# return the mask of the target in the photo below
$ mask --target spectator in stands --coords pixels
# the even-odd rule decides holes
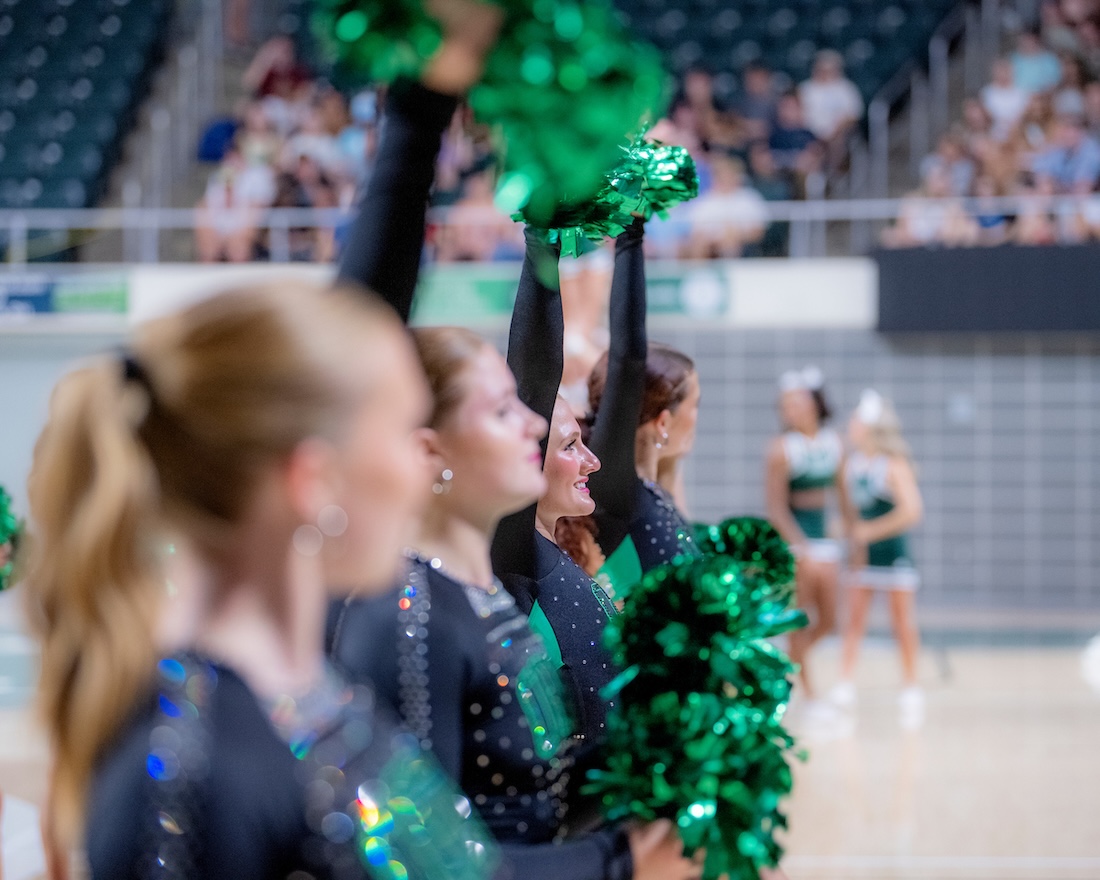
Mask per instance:
[[[489,261],[512,255],[521,255],[523,250],[522,237],[519,227],[497,209],[494,203],[495,176],[491,169],[467,177],[463,186],[463,197],[449,209],[445,221],[435,231],[436,258],[441,262]]]
[[[1060,116],[1064,115],[1085,116],[1084,89],[1088,78],[1083,64],[1080,59],[1072,55],[1066,54],[1061,57],[1062,76],[1051,101],[1054,113]]]
[[[366,179],[372,166],[378,139],[377,116],[377,94],[370,90],[363,90],[353,97],[349,105],[349,118],[347,123],[337,136],[337,145],[343,161],[351,178],[357,186],[362,184]]]
[[[1058,118],[1053,131],[1050,145],[1034,158],[1031,169],[1039,180],[1048,179],[1054,192],[1063,193],[1085,194],[1093,190],[1100,175],[1100,144],[1086,132],[1083,119],[1077,116],[1063,116]]]
[[[309,109],[313,86],[313,80],[309,70],[297,60],[294,44],[288,36],[278,36],[263,45],[242,77],[245,88],[257,99],[262,101],[265,111],[279,133],[283,136],[288,136],[300,125]]]
[[[777,111],[778,100],[772,70],[763,64],[758,62],[748,65],[744,70],[742,76],[742,90],[735,99],[732,108],[744,122],[749,136],[753,140],[770,138]]]
[[[973,160],[968,154],[960,137],[954,133],[949,133],[940,138],[936,150],[922,160],[920,169],[922,180],[934,171],[941,171],[948,176],[950,194],[957,196],[965,196],[970,193],[977,169]]]
[[[229,150],[221,165],[210,178],[204,194],[197,207],[196,228],[196,247],[199,260],[203,262],[245,262],[254,260],[259,227],[264,209],[270,206],[275,196],[275,180],[271,167],[264,164],[246,162],[238,146],[234,144]]]
[[[246,89],[257,98],[278,97],[289,100],[312,81],[312,75],[308,68],[298,61],[294,42],[289,36],[279,35],[268,40],[260,49],[242,76],[242,80]]]
[[[764,142],[756,141],[749,150],[749,173],[752,187],[767,201],[785,201],[795,198],[795,190],[791,176],[783,171],[776,161],[775,155]],[[789,235],[789,224],[785,222],[772,222],[766,229],[760,244],[761,256],[778,257],[786,255]]]
[[[1089,134],[1095,138],[1100,138],[1100,82],[1092,81],[1085,86],[1084,93],[1084,110],[1083,115]]]
[[[300,156],[309,156],[330,175],[337,176],[343,169],[343,155],[336,137],[327,130],[319,107],[313,106],[307,114],[300,129],[287,140],[283,153],[284,164],[293,167]]]
[[[980,92],[981,104],[992,120],[991,135],[1002,142],[1008,139],[1026,110],[1030,99],[1030,93],[1021,88],[1015,81],[1013,64],[1008,58],[1003,58],[993,62],[991,82],[982,88]]]
[[[927,175],[920,190],[903,199],[896,224],[884,231],[882,239],[884,246],[898,248],[943,245],[953,246],[975,244],[978,238],[978,226],[964,209],[960,201],[951,197],[949,175],[941,168],[934,168]]]
[[[1078,54],[1084,63],[1091,78],[1100,78],[1100,25],[1090,20],[1080,24],[1077,28],[1077,32],[1080,37],[1081,47]]]
[[[856,86],[843,75],[843,57],[834,50],[822,50],[816,56],[811,78],[799,86],[799,93],[807,127],[835,153],[837,145],[843,143],[849,131],[862,118],[864,110],[863,100]]]
[[[320,209],[336,207],[338,202],[337,187],[317,162],[307,153],[297,157],[296,167],[281,172],[277,178],[276,195],[273,207],[284,208]],[[288,233],[288,258],[297,262],[331,262],[335,256],[334,230],[316,225],[291,228]],[[266,244],[266,249],[270,255],[274,245],[269,235]]]
[[[991,175],[981,175],[974,181],[974,194],[976,201],[976,208],[971,212],[976,226],[976,244],[991,246],[1002,244],[1008,239],[1009,227],[1009,218],[1000,208],[994,207],[992,200],[1002,195],[997,181]]]
[[[1059,54],[1066,53],[1079,54],[1082,47],[1081,38],[1077,30],[1067,22],[1060,5],[1059,0],[1044,0],[1040,6],[1040,17],[1042,38],[1046,45],[1053,51]]]
[[[745,184],[744,164],[739,160],[717,154],[710,159],[712,182],[710,190],[689,204],[691,231],[682,255],[692,259],[729,258],[741,256],[745,250],[761,241],[768,221],[768,213],[765,201],[759,193]]]
[[[1038,94],[1032,97],[1024,114],[1017,126],[1008,145],[1009,149],[1015,155],[1017,170],[1029,170],[1033,159],[1049,146],[1055,123],[1050,95]]]
[[[246,105],[242,115],[242,124],[236,136],[242,155],[247,163],[273,165],[277,158],[281,148],[282,142],[264,108],[260,102],[252,101]]]
[[[1037,201],[1032,200],[1024,202],[1018,212],[1012,232],[1012,239],[1015,243],[1025,245],[1051,245],[1058,241],[1057,228],[1047,198]],[[1016,194],[1023,197],[1038,196],[1050,196],[1049,180],[1042,186],[1029,187],[1025,186],[1018,187]]]
[[[1039,31],[1034,29],[1023,30],[1017,37],[1016,49],[1011,58],[1015,85],[1032,94],[1050,91],[1057,86],[1061,78],[1061,66],[1056,55],[1043,45]]]
[[[774,154],[778,166],[786,171],[799,174],[803,176],[820,168],[823,155],[823,147],[814,134],[805,124],[801,102],[797,93],[791,92],[780,97],[777,103],[775,123],[767,144]]]
[[[710,71],[702,67],[692,67],[684,75],[680,92],[675,102],[677,112],[689,111],[693,126],[701,142],[708,143],[712,136],[717,119],[718,107],[715,99],[713,77]]]
[[[1079,203],[1075,220],[1078,241],[1095,241],[1100,240],[1100,194],[1094,194]]]

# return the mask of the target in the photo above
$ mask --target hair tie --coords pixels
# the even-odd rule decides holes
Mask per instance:
[[[122,377],[123,383],[134,383],[141,386],[152,398],[153,394],[152,384],[148,372],[130,349],[123,349],[119,354],[119,358],[122,368]]]

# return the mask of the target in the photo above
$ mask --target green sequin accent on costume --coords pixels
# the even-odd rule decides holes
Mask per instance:
[[[605,561],[597,574],[597,579],[604,583],[604,578],[610,585],[613,596],[623,599],[632,586],[642,579],[643,572],[639,557],[632,538],[628,534],[619,546]]]
[[[548,652],[537,655],[532,654],[516,678],[516,689],[522,710],[527,718],[532,735],[533,747],[540,758],[547,760],[555,756],[571,735],[575,727],[575,723],[564,696],[562,681],[558,671],[561,666],[560,651],[555,659]]]

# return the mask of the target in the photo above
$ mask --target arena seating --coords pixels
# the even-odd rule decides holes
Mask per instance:
[[[111,166],[118,160],[123,137],[133,122],[163,48],[167,21],[172,9],[171,0],[0,0],[0,208],[68,208],[94,205],[103,193]]]
[[[700,64],[719,75],[716,81],[719,99],[733,95],[739,86],[739,74],[749,63],[762,62],[795,84],[808,77],[816,51],[827,48],[839,51],[845,58],[847,75],[868,100],[908,61],[922,53],[935,29],[958,0],[742,0],[616,0],[616,6],[637,34],[653,42],[665,52],[670,67],[678,73]]]

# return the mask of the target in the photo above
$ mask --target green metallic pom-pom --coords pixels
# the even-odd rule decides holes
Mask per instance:
[[[14,567],[14,557],[23,529],[22,523],[15,514],[12,508],[12,498],[3,487],[0,487],[0,544],[7,556],[7,562],[0,566],[0,590],[5,589],[9,584]],[[5,557],[0,556],[0,562]]]
[[[559,205],[588,203],[604,183],[607,169],[615,164],[619,144],[654,114],[665,92],[666,78],[655,48],[630,40],[609,4],[595,0],[493,0],[505,12],[497,43],[486,57],[482,79],[467,97],[479,120],[494,127],[503,153],[503,172],[497,194],[498,205],[508,213],[520,211],[529,222],[547,229]],[[418,77],[444,38],[439,24],[427,13],[424,0],[320,0],[313,20],[315,33],[342,80],[388,81],[398,76]]]
[[[695,537],[697,545],[704,554],[718,554],[730,556],[739,562],[747,571],[755,573],[772,584],[775,589],[793,588],[795,573],[795,559],[788,546],[774,526],[766,520],[754,517],[737,517],[725,519],[720,525],[697,526]]]
[[[638,214],[647,220],[655,214],[666,216],[669,209],[698,195],[699,183],[695,162],[685,148],[646,140],[644,131],[636,135],[629,146],[623,147],[621,160],[605,177],[604,183],[594,197],[587,203],[558,205],[550,222],[550,237],[561,242],[563,255],[580,256],[579,246],[584,239],[600,242],[607,237],[616,237],[626,229]],[[528,212],[520,211],[513,215],[513,219],[529,221]]]
[[[787,824],[780,805],[793,784],[788,759],[794,743],[783,725],[795,666],[769,639],[782,632],[805,624],[805,614],[793,608],[790,586],[767,579],[764,570],[784,572],[770,529],[744,520],[740,528],[715,527],[714,535],[705,536],[707,556],[682,560],[651,571],[627,594],[622,612],[608,622],[607,643],[624,671],[604,692],[615,701],[599,766],[590,773],[585,792],[598,797],[609,820],[673,818],[689,850],[706,849],[705,879],[758,880],[760,867],[777,864],[781,851],[774,834]],[[715,552],[720,543],[739,558]]]

